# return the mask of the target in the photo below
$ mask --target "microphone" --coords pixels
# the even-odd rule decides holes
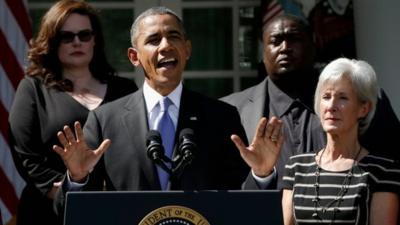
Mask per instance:
[[[191,164],[192,160],[194,159],[195,153],[197,150],[196,137],[195,139],[194,131],[190,128],[184,128],[180,133],[179,138],[179,142],[180,144],[178,150],[178,155],[174,160],[174,162],[178,164],[176,164],[173,170],[174,174],[178,177],[181,175],[184,169],[187,165]]]
[[[165,156],[164,152],[164,148],[162,144],[162,141],[161,136],[159,132],[155,130],[150,130],[147,135],[146,140],[147,151],[147,155],[154,163],[158,165],[165,171],[169,174],[171,175],[172,173],[171,169],[166,166],[165,162],[172,162],[169,158]]]
[[[180,143],[179,151],[182,156],[183,156],[183,160],[187,161],[190,164],[193,159],[195,151],[197,150],[197,146],[195,137],[194,132],[191,128],[186,128],[182,130],[179,137]]]

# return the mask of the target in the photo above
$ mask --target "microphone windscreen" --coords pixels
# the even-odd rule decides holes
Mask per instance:
[[[156,130],[151,130],[147,133],[146,140],[146,146],[147,146],[152,142],[162,143],[162,141],[160,133]]]
[[[179,141],[182,142],[184,137],[187,139],[193,140],[194,138],[194,133],[193,129],[189,128],[187,128],[183,129],[180,133],[179,137]]]

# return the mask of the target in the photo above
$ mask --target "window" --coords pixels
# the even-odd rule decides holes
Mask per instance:
[[[261,57],[261,42],[258,38],[259,30],[259,25],[260,1],[239,1],[235,0],[213,1],[183,0],[180,5],[182,13],[183,21],[189,37],[192,41],[193,51],[191,60],[188,64],[187,70],[184,75],[185,85],[194,90],[199,91],[213,97],[221,97],[236,91],[238,91],[255,84],[257,81],[257,70]]]

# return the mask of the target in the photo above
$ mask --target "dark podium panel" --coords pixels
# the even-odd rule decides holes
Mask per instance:
[[[281,225],[283,220],[281,204],[281,192],[273,190],[265,191],[213,191],[185,192],[181,191],[161,192],[142,191],[138,192],[71,192],[67,194],[66,208],[65,213],[65,225],[156,225],[160,224],[171,225],[177,224],[216,225]],[[169,217],[179,215],[176,220]]]

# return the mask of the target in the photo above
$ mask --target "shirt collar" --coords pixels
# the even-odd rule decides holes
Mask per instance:
[[[313,109],[312,109],[302,102],[301,100],[295,99],[289,96],[278,88],[268,76],[268,93],[270,97],[270,105],[273,105],[275,110],[277,114],[277,116],[281,117],[287,113],[293,106],[295,104],[299,104],[308,110],[312,112],[313,112]]]
[[[288,110],[295,100],[283,92],[274,84],[272,80],[268,77],[268,93],[270,97],[270,105],[273,105],[275,110],[278,115],[275,115],[281,117],[288,111]]]
[[[143,92],[146,105],[147,109],[147,113],[151,113],[154,108],[160,100],[160,99],[164,97],[147,84],[145,80],[143,87]],[[170,98],[174,105],[178,110],[179,112],[180,103],[182,92],[183,86],[181,81],[178,86],[169,94],[166,97]]]

